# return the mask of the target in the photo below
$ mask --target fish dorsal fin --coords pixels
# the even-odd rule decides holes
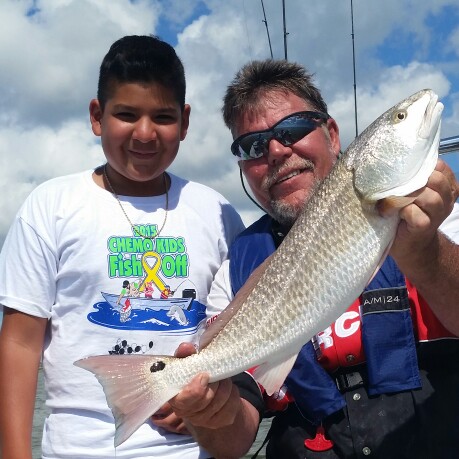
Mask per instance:
[[[199,348],[202,349],[206,347],[210,342],[224,327],[235,314],[236,314],[264,273],[272,255],[271,255],[263,261],[251,274],[243,286],[242,286],[233,299],[228,305],[207,328],[200,338]]]
[[[279,362],[266,362],[256,367],[252,374],[255,380],[261,385],[262,385],[266,392],[269,396],[280,389],[286,378],[290,372],[297,358],[297,353],[286,360]]]

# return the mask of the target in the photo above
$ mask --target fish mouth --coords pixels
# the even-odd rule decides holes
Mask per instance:
[[[430,99],[426,107],[424,116],[424,120],[420,127],[418,134],[420,138],[427,139],[430,137],[432,132],[434,132],[438,129],[441,119],[441,115],[444,107],[442,103],[438,101],[438,96],[432,90],[428,94]]]

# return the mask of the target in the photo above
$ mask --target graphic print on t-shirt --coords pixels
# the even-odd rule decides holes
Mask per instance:
[[[101,291],[101,301],[93,305],[95,311],[88,313],[88,319],[93,323],[114,329],[145,330],[168,332],[195,333],[200,322],[205,318],[205,306],[195,299],[198,297],[195,286],[189,278],[189,260],[184,237],[154,237],[157,233],[157,225],[136,225],[132,236],[111,236],[107,241],[108,253],[107,257],[108,277],[113,280],[113,291]]]

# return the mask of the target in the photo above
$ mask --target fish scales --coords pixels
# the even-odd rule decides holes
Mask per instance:
[[[372,205],[363,205],[353,186],[353,175],[340,160],[328,178],[321,185],[272,259],[263,276],[235,317],[239,316],[245,319],[231,321],[212,342],[212,348],[219,346],[238,354],[241,368],[247,368],[248,363],[253,363],[253,355],[248,355],[246,349],[258,349],[257,358],[262,361],[274,352],[282,355],[282,349],[288,345],[289,356],[315,334],[324,329],[336,318],[336,304],[350,305],[363,289],[393,236],[398,220],[396,216],[389,219],[380,217]],[[222,364],[214,360],[215,366],[208,370],[217,380],[220,376],[220,371],[224,371]],[[281,276],[282,283],[273,282],[274,274]],[[313,285],[308,279],[314,279]]]
[[[404,196],[424,186],[435,166],[437,160],[442,105],[431,90],[423,90],[397,104],[378,118],[354,141],[336,163],[328,177],[320,184],[281,245],[272,256],[256,270],[213,326],[215,336],[205,336],[203,346],[197,354],[181,359],[158,356],[94,356],[74,363],[96,374],[105,391],[107,402],[115,418],[115,446],[126,440],[143,422],[183,388],[194,376],[203,371],[209,373],[211,382],[220,380],[257,365],[254,375],[269,393],[281,386],[303,344],[334,322],[360,294],[387,252],[394,237],[399,219],[397,212],[381,218],[375,206],[376,201],[393,196]],[[161,360],[161,371],[156,371],[152,363]]]

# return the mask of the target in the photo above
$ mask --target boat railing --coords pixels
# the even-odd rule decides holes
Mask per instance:
[[[439,148],[439,154],[442,155],[447,153],[458,152],[459,152],[459,135],[441,139],[440,141]]]

